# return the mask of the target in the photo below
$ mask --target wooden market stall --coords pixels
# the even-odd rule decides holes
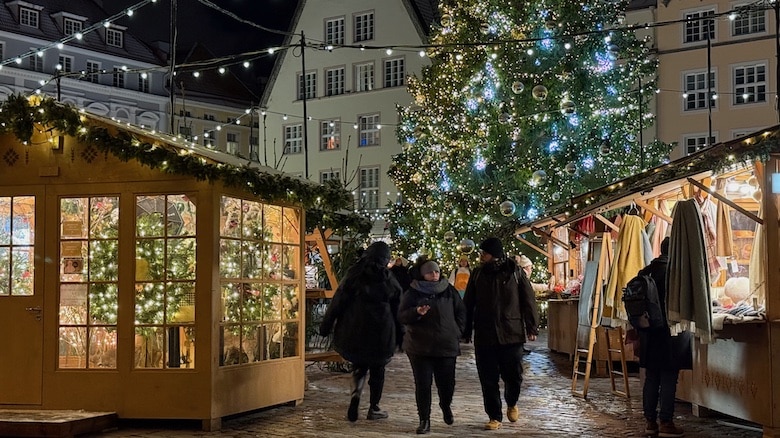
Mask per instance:
[[[634,214],[657,226],[657,230],[672,223],[673,217],[670,213],[678,201],[696,199],[700,210],[711,216],[704,221],[706,232],[711,234],[705,241],[712,242],[708,283],[711,302],[710,327],[698,327],[710,331],[712,339],[704,332],[695,338],[693,370],[682,372],[677,396],[692,403],[696,413],[706,408],[762,425],[765,437],[780,437],[780,267],[771,261],[780,259],[779,209],[780,177],[780,127],[776,126],[747,136],[723,143],[571,199],[545,216],[518,229],[518,235],[535,229],[558,238],[583,233],[576,225],[585,218],[596,218],[598,233],[589,234],[579,245],[593,247],[586,241],[598,235],[609,235],[623,214]],[[557,281],[565,281],[556,275],[576,276],[567,270],[579,269],[579,262],[575,260],[563,269],[555,269],[554,261],[549,262]],[[591,253],[584,260],[595,259]],[[637,273],[624,273],[629,278]]]
[[[115,411],[120,418],[201,419],[204,429],[218,429],[224,416],[304,399],[304,285],[302,271],[304,233],[302,195],[322,188],[268,168],[253,167],[237,157],[66,108],[47,101],[30,101],[29,109],[19,100],[20,114],[2,116],[23,119],[31,113],[29,139],[23,129],[0,135],[0,333],[0,351],[0,408]]]

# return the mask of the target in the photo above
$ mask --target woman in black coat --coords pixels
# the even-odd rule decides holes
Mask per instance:
[[[412,281],[410,288],[403,296],[399,311],[399,321],[405,325],[406,331],[404,338],[403,347],[409,358],[415,381],[415,395],[420,423],[417,429],[417,434],[427,434],[430,430],[431,394],[432,379],[435,379],[444,420],[446,424],[452,424],[454,420],[451,405],[454,393],[456,357],[460,354],[459,341],[465,328],[466,310],[460,295],[446,278],[441,278],[438,265],[433,261],[428,261],[420,266],[419,272],[421,279]]]
[[[367,416],[369,420],[387,418],[387,412],[380,410],[379,405],[383,391],[385,367],[392,357],[396,347],[396,334],[400,324],[395,322],[402,290],[398,282],[387,268],[390,258],[390,249],[383,241],[372,243],[364,252],[361,257],[348,271],[337,289],[320,326],[320,335],[327,336],[334,331],[333,345],[336,351],[353,365],[351,392],[351,399],[347,414],[349,421],[357,421],[359,403],[366,376],[369,372],[370,404]]]

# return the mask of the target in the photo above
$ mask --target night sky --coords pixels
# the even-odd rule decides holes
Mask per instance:
[[[281,44],[283,36],[277,34],[266,32],[238,21],[196,0],[177,0],[178,14],[178,45],[180,49],[191,46],[196,41],[202,43],[218,56],[242,53],[262,49]],[[244,19],[276,30],[287,31],[298,0],[208,0],[212,3]],[[160,0],[142,7],[133,17],[122,22],[130,27],[130,32],[147,41],[163,40],[168,41],[170,37],[170,19],[171,5],[170,0]],[[103,5],[108,13],[112,14],[140,2],[140,0],[103,0]]]

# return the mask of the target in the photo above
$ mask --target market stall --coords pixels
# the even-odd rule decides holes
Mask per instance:
[[[113,411],[121,418],[198,419],[205,429],[218,429],[224,416],[303,399],[304,394],[303,319],[304,287],[302,271],[303,201],[326,195],[319,187],[268,168],[253,168],[237,157],[63,107],[47,100],[11,98],[14,105],[4,106],[0,154],[0,296],[0,347],[4,358],[0,363],[0,407]]]
[[[559,284],[578,274],[576,259],[594,260],[593,255],[588,253],[590,234],[578,228],[584,218],[596,218],[595,235],[623,230],[627,219],[643,233],[653,254],[634,253],[625,261],[617,262],[617,250],[604,289],[605,309],[601,324],[612,326],[625,324],[620,298],[623,282],[637,274],[634,268],[657,253],[657,244],[669,231],[664,228],[670,224],[674,241],[674,221],[683,225],[697,222],[683,215],[684,209],[673,209],[679,203],[700,218],[700,237],[704,243],[699,273],[687,273],[687,279],[699,283],[706,313],[701,312],[703,305],[688,313],[672,309],[675,316],[673,330],[688,330],[696,333],[693,370],[682,372],[679,395],[697,408],[707,408],[763,425],[764,436],[780,436],[780,289],[780,272],[772,261],[780,257],[778,214],[780,131],[775,127],[726,142],[574,198],[554,209],[546,216],[518,229],[517,234],[539,229],[551,235],[563,232],[566,236],[588,234],[577,246],[583,250],[570,253],[571,264],[565,270],[567,278],[558,278],[558,270],[552,270]],[[612,242],[619,243],[619,234],[612,233]]]

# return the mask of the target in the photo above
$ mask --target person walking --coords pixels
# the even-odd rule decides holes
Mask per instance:
[[[449,277],[449,283],[454,286],[462,298],[464,296],[466,288],[471,272],[469,261],[466,256],[461,256],[459,260],[459,264],[457,268],[452,271]]]
[[[349,409],[346,414],[350,422],[357,421],[361,394],[368,373],[369,377],[370,401],[367,419],[372,420],[387,418],[389,414],[378,407],[383,392],[385,368],[393,356],[396,346],[396,336],[399,325],[396,318],[400,302],[401,286],[387,267],[391,257],[390,249],[386,243],[379,241],[370,245],[355,264],[349,268],[344,278],[339,285],[321,323],[319,332],[321,336],[327,336],[333,331],[333,344],[336,351],[353,366]]]
[[[522,357],[525,340],[535,341],[538,334],[538,317],[533,290],[525,273],[519,269],[513,259],[505,257],[501,240],[491,236],[480,244],[480,266],[475,269],[470,278],[464,298],[467,314],[464,341],[470,342],[473,330],[476,365],[482,390],[484,407],[489,419],[484,428],[488,430],[500,429],[503,418],[499,378],[504,381],[504,395],[507,406],[507,418],[512,422],[516,422],[520,416],[517,404],[523,379]]]
[[[460,353],[459,342],[465,328],[466,310],[459,293],[446,279],[440,277],[440,269],[436,262],[429,260],[420,266],[420,274],[423,280],[413,280],[409,289],[403,296],[399,310],[399,321],[405,325],[406,330],[403,344],[403,348],[409,358],[415,382],[415,396],[419,419],[417,434],[426,434],[430,432],[431,394],[432,381],[435,380],[444,421],[448,425],[453,424],[454,418],[451,407],[455,385],[455,372],[456,358]]]
[[[672,337],[668,326],[665,301],[666,295],[666,273],[668,264],[669,244],[669,237],[665,237],[660,246],[661,254],[647,266],[639,271],[639,275],[648,275],[654,280],[658,293],[659,302],[665,322],[663,327],[643,330],[638,330],[640,343],[639,362],[640,367],[645,368],[645,378],[643,388],[643,409],[646,422],[645,433],[649,435],[657,435],[661,437],[684,437],[684,431],[676,426],[673,421],[676,387],[681,363],[677,348],[673,344],[677,341],[690,343],[690,336]],[[680,349],[685,352],[687,348]]]

